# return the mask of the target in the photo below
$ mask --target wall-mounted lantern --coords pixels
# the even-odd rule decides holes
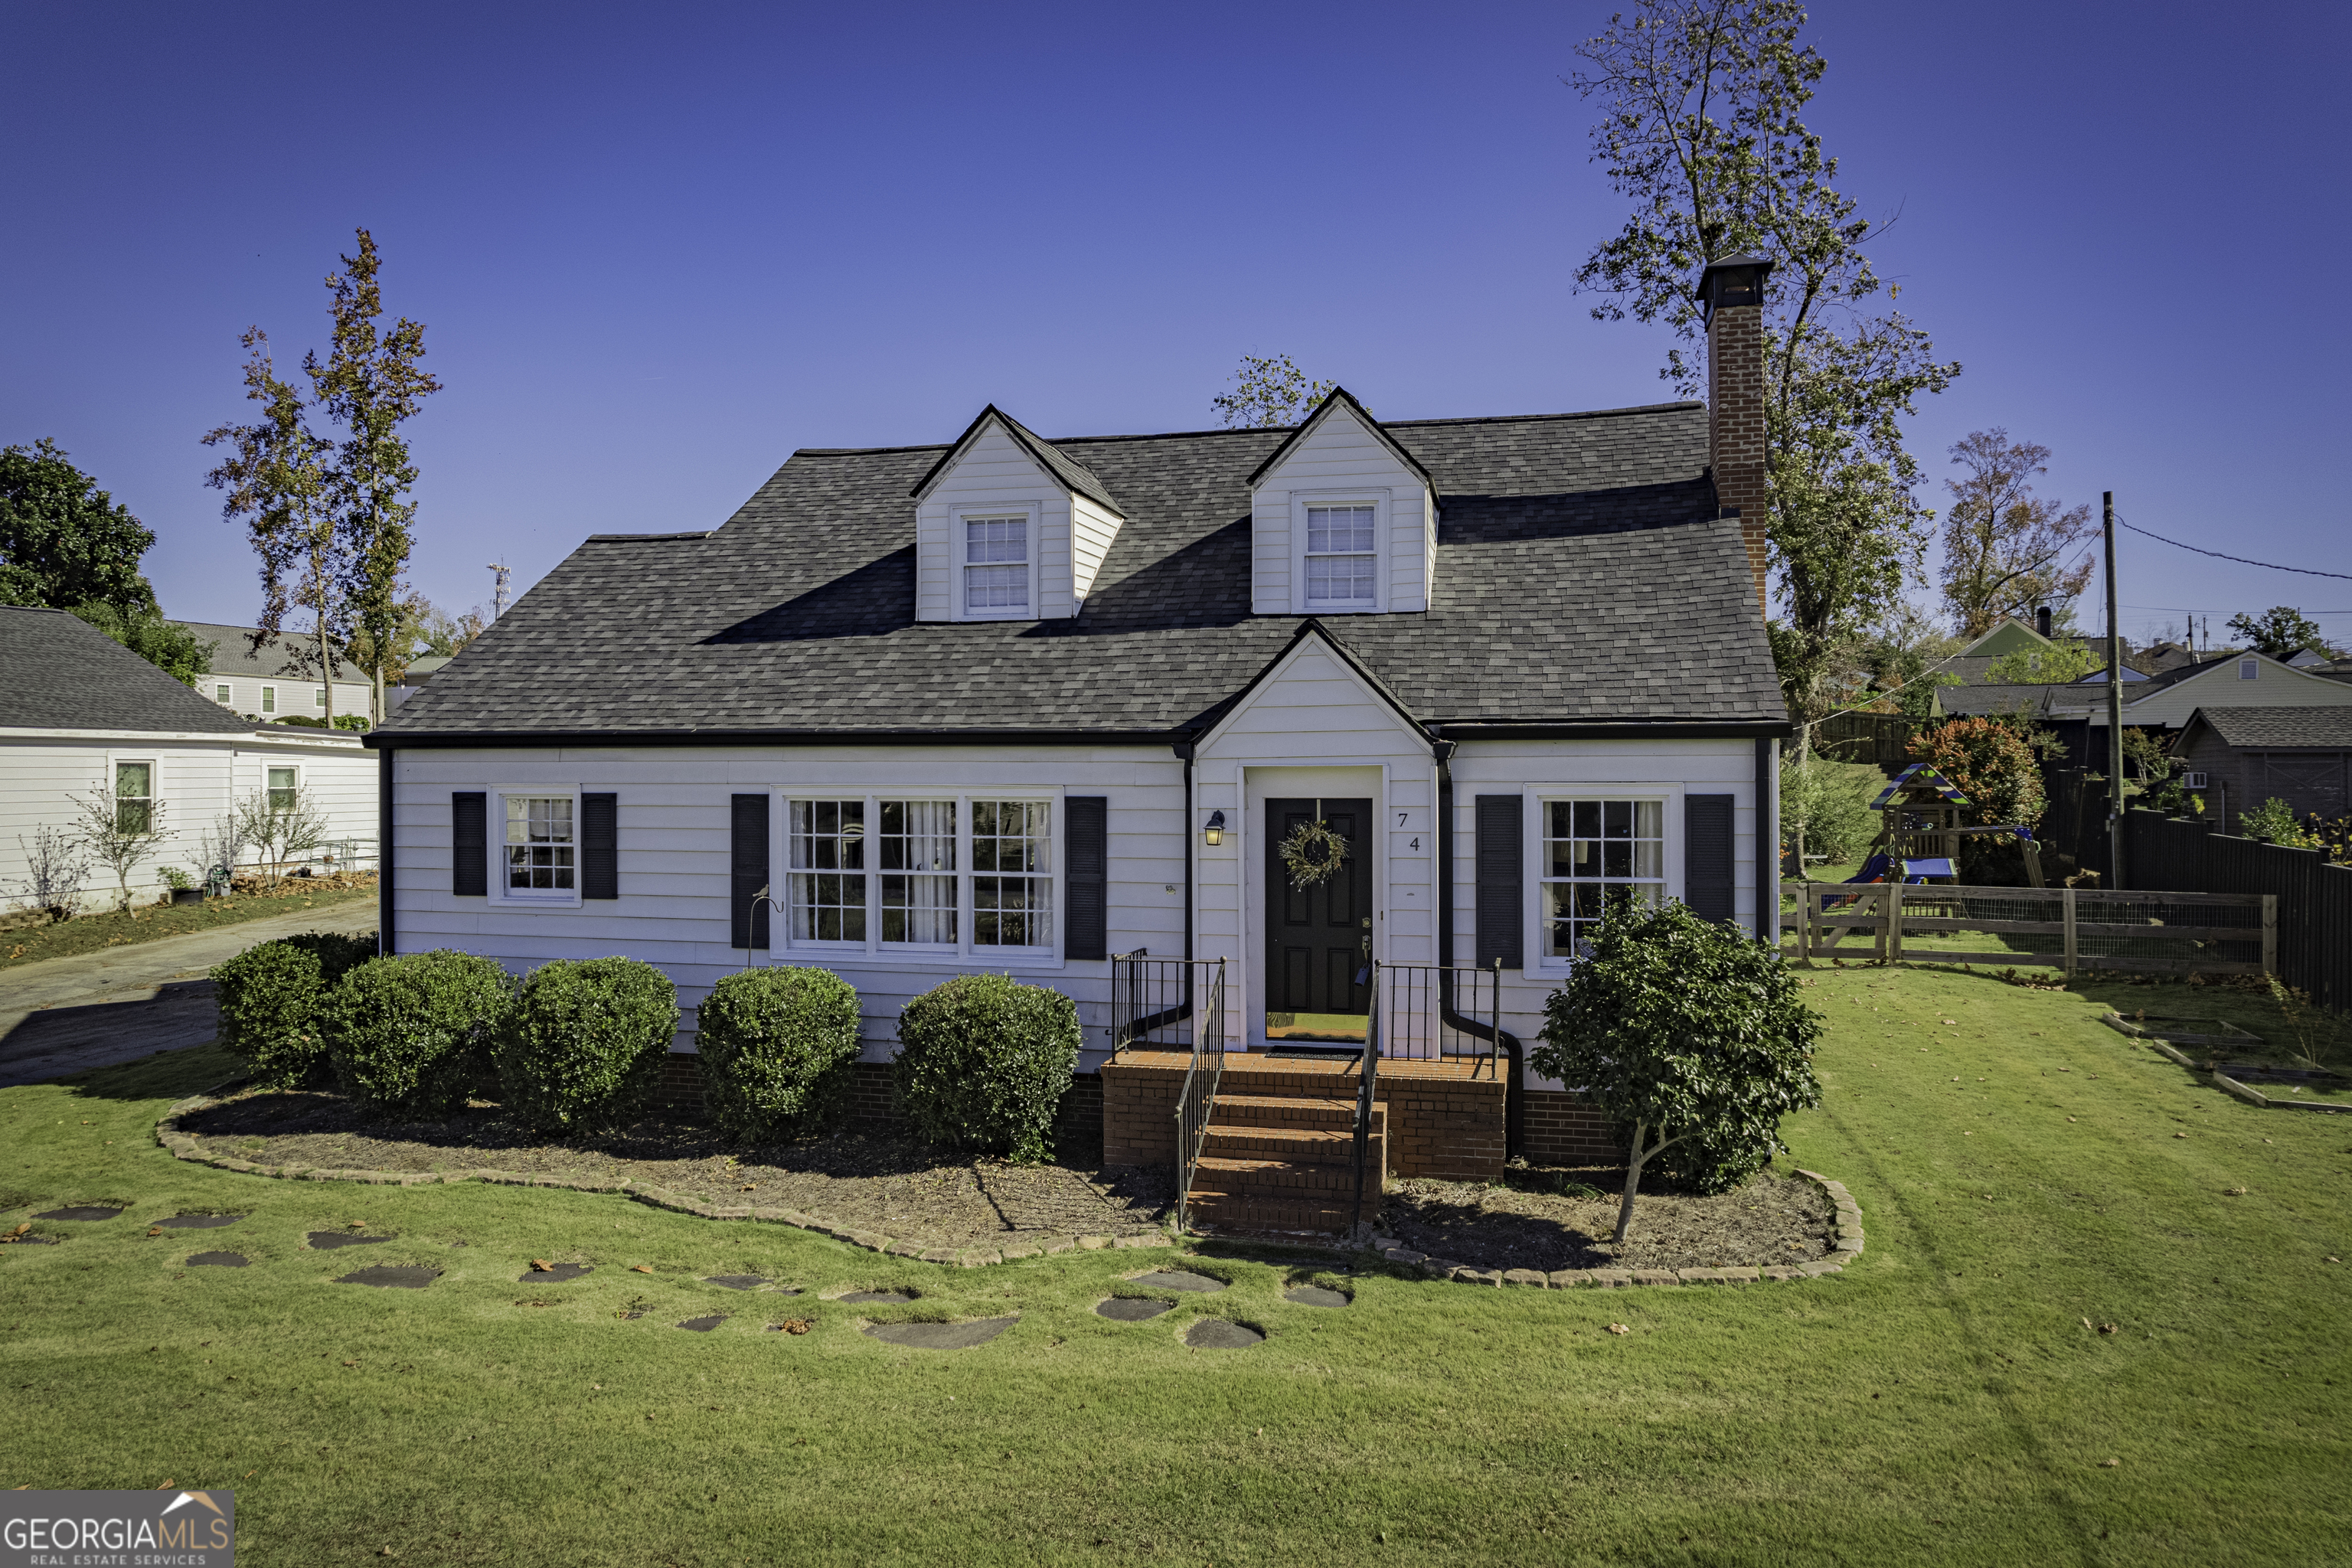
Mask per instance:
[[[1211,813],[1203,830],[1203,841],[1206,846],[1214,847],[1222,844],[1225,822],[1225,815],[1221,809]]]

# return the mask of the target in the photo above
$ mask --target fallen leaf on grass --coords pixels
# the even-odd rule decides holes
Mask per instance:
[[[801,1335],[808,1333],[814,1326],[812,1321],[802,1319],[786,1320],[777,1326],[787,1334]]]
[[[553,1266],[546,1260],[535,1258],[531,1260],[532,1269],[539,1271],[552,1271]]]
[[[2093,1329],[2094,1325],[2088,1318],[2085,1317],[2079,1320],[2085,1330],[2088,1331]]]
[[[2100,1462],[2100,1468],[2119,1468],[2121,1461],[2117,1458],[2110,1458]]]
[[[1608,1326],[1608,1331],[1615,1335],[1624,1335],[1630,1333],[1630,1329],[1625,1325],[1613,1323]]]
[[[2251,1189],[2242,1186],[2224,1189],[2224,1195],[2247,1195]]]
[[[354,1367],[361,1363],[355,1360],[346,1360],[341,1364],[346,1367]]]
[[[649,1266],[640,1264],[632,1267],[632,1271],[646,1274],[652,1274],[655,1270]]]
[[[2104,1323],[2099,1326],[2098,1332],[2104,1335],[2111,1336],[2118,1332],[2118,1326],[2113,1323]]]
[[[1958,1021],[1954,1019],[1945,1018],[1939,1021],[1944,1025],[1948,1026],[1956,1025]]]
[[[2189,1135],[2183,1131],[2177,1131],[2172,1135],[2177,1139],[2185,1139]]]

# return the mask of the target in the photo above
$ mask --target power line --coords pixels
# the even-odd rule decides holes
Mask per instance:
[[[2153,533],[2131,524],[2118,516],[2116,520],[2118,525],[2156,541],[2207,556],[2267,569],[2352,581],[2352,574],[2342,574],[2263,563],[2185,544]]]

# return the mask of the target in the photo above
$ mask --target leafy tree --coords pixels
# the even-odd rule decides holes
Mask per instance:
[[[1942,582],[1947,603],[1963,637],[1974,638],[2008,617],[2027,618],[2038,605],[2072,601],[2088,586],[2096,562],[2087,544],[2096,533],[2087,504],[2063,509],[2059,501],[2033,494],[2031,476],[2047,472],[2049,448],[2029,442],[2011,442],[2005,428],[1972,432],[1949,448],[1953,463],[1965,470],[1963,478],[1946,481],[1953,499],[1944,522]],[[2085,552],[2070,564],[2066,558],[2080,546]]]
[[[410,555],[415,503],[407,497],[419,474],[400,427],[441,384],[422,367],[425,326],[403,317],[380,333],[376,322],[383,314],[375,241],[363,226],[356,231],[358,255],[341,258],[344,271],[329,277],[333,326],[331,351],[323,368],[312,355],[304,362],[320,407],[345,429],[331,474],[341,533],[341,592],[352,623],[354,656],[373,678],[374,715],[383,714],[385,681],[405,672],[401,650],[413,643],[410,604],[401,579]]]
[[[1916,501],[1917,465],[1905,449],[1900,422],[1921,393],[1941,392],[1960,367],[1936,362],[1927,335],[1894,309],[1873,309],[1882,286],[1862,248],[1880,229],[1833,185],[1838,165],[1798,116],[1826,68],[1821,55],[1798,38],[1805,15],[1796,0],[1642,0],[1576,51],[1587,64],[1568,84],[1603,110],[1591,134],[1593,156],[1633,208],[1621,232],[1595,247],[1575,275],[1579,289],[1606,296],[1591,311],[1595,320],[1664,321],[1682,345],[1670,349],[1661,374],[1688,396],[1704,393],[1705,322],[1696,284],[1708,261],[1744,252],[1772,258],[1764,309],[1765,402],[1771,554],[1787,615],[1771,639],[1784,689],[1801,718],[1819,717],[1834,700],[1827,687],[1835,658],[1899,593],[1923,554],[1929,510]]]
[[[327,459],[332,445],[311,431],[308,420],[309,406],[296,387],[276,375],[267,334],[257,325],[240,339],[249,354],[244,374],[247,399],[262,405],[262,416],[249,426],[221,425],[203,437],[205,446],[227,445],[232,454],[207,474],[207,485],[228,492],[223,514],[230,521],[244,521],[258,559],[265,602],[252,641],[256,650],[279,637],[289,607],[308,607],[313,618],[310,647],[287,639],[297,668],[324,682],[331,719],[337,647],[347,641],[349,547],[335,513],[335,477]]]
[[[152,587],[139,571],[140,560],[157,536],[72,463],[52,438],[41,437],[31,447],[11,446],[0,450],[0,604],[73,609],[87,604],[105,604],[126,615],[157,610]]]
[[[1881,826],[1881,817],[1868,804],[1885,785],[1885,775],[1874,765],[1843,763],[1813,752],[1794,755],[1782,765],[1780,776],[1781,836],[1793,843],[1801,840],[1806,853],[1825,856],[1832,865],[1858,860]]]
[[[186,626],[172,621],[152,607],[128,612],[108,601],[90,601],[73,607],[74,615],[183,683],[194,687],[210,668],[218,643],[199,637]]]
[[[1676,1145],[1705,1142],[1735,1161],[1785,1148],[1778,1134],[1781,1116],[1822,1102],[1810,1058],[1822,1023],[1801,1001],[1796,976],[1771,943],[1756,942],[1731,926],[1703,920],[1677,901],[1653,908],[1626,900],[1612,903],[1566,983],[1547,999],[1545,1029],[1529,1060],[1545,1076],[1577,1086],[1615,1123],[1631,1128],[1627,1176],[1613,1238],[1622,1245],[1629,1235],[1639,1179],[1647,1162]]]
[[[1913,759],[1929,763],[1969,798],[1972,805],[1962,815],[1969,825],[2013,825],[2032,827],[2046,810],[2047,797],[2029,724],[1992,715],[1956,718],[1912,734],[1906,747]],[[1969,877],[1981,878],[1984,865],[2013,853],[2012,844],[1981,836],[1962,839],[1962,854]]]
[[[1279,427],[1297,424],[1337,386],[1335,382],[1309,381],[1286,354],[1265,357],[1244,354],[1235,374],[1234,390],[1213,397],[1213,407],[1228,428]]]
[[[2230,630],[2247,639],[2255,649],[2272,658],[2284,660],[2306,648],[2327,654],[2331,658],[2341,656],[2324,641],[2320,627],[2294,607],[2276,606],[2257,616],[2242,613],[2232,616],[2227,624]]]
[[[2268,797],[2255,808],[2239,814],[2242,833],[2246,837],[2290,847],[2321,847],[2323,843],[2322,836],[2307,827],[2297,818],[2289,804],[2281,797]]]
[[[2085,641],[2063,641],[2048,648],[2022,648],[1995,659],[1986,669],[1986,682],[1997,684],[2062,684],[2078,681],[2104,666],[2104,661]]]
[[[423,655],[451,658],[488,628],[490,617],[479,605],[454,617],[420,597],[416,602],[421,608],[416,619],[418,643]]]

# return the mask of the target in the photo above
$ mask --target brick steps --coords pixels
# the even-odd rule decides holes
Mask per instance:
[[[1216,1097],[1187,1200],[1188,1214],[1197,1222],[1225,1229],[1331,1232],[1347,1229],[1355,1214],[1355,1100],[1324,1093],[1223,1093]],[[1367,1199],[1375,1207],[1386,1161],[1386,1107],[1376,1106],[1367,1160]]]
[[[1251,1194],[1227,1194],[1194,1189],[1187,1206],[1194,1224],[1241,1231],[1301,1231],[1325,1233],[1345,1231],[1353,1215],[1352,1190],[1345,1202],[1317,1203],[1282,1200]],[[1370,1209],[1372,1194],[1367,1193],[1367,1207]]]

